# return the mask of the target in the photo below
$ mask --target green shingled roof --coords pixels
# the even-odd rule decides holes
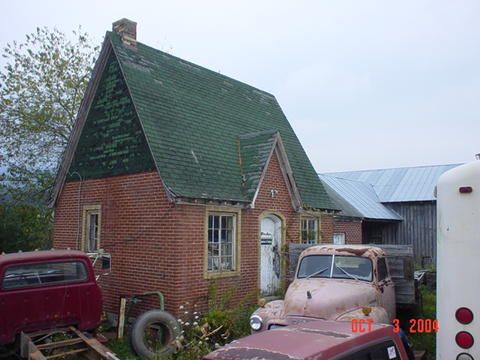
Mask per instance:
[[[251,200],[266,160],[265,155],[271,148],[274,133],[280,133],[304,208],[334,209],[324,188],[293,130],[273,95],[137,42],[135,47],[124,46],[118,34],[108,32],[107,37],[111,42],[118,60],[156,165],[165,185],[174,196],[196,199],[210,199],[247,202]],[[249,138],[248,133],[260,133]],[[241,156],[246,167],[241,167]]]
[[[246,198],[252,200],[260,182],[261,177],[273,148],[275,141],[275,135],[279,133],[276,131],[268,130],[266,131],[258,132],[240,135],[238,140],[239,144],[240,169],[242,177],[244,194]]]

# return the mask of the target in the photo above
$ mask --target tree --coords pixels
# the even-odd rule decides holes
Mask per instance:
[[[3,50],[2,55],[6,64],[0,71],[0,251],[31,250],[37,248],[47,248],[51,246],[52,211],[46,208],[47,191],[53,184],[54,174],[61,155],[65,148],[93,67],[98,48],[91,45],[87,34],[78,29],[71,40],[62,32],[45,28],[37,28],[35,33],[26,35],[26,42],[8,44]]]
[[[52,185],[54,173],[61,155],[66,146],[71,131],[99,49],[91,45],[88,35],[80,29],[73,31],[74,41],[68,39],[65,34],[55,29],[37,28],[36,32],[26,35],[26,41],[20,44],[14,41],[3,49],[3,56],[7,64],[0,72],[0,169],[7,169],[3,182],[17,189],[24,189],[27,194],[40,191]]]

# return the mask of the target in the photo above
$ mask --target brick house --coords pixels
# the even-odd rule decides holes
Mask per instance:
[[[323,236],[322,216],[327,217],[336,210],[274,95],[136,42],[136,23],[123,19],[113,24],[113,31],[107,33],[57,175],[52,204],[55,210],[54,233],[54,248],[75,248],[90,252],[102,249],[112,254],[112,274],[102,279],[105,305],[108,311],[115,311],[119,294],[158,290],[164,293],[167,310],[174,312],[186,301],[206,307],[209,286],[214,280],[220,294],[235,288],[234,301],[251,294],[273,295],[282,289],[285,279],[285,247],[290,242],[320,243]]]

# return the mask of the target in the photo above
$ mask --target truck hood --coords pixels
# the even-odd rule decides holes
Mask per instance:
[[[371,306],[376,304],[376,292],[373,283],[346,279],[336,279],[326,278],[324,279],[313,278],[309,279],[296,279],[289,287],[285,296],[285,315],[290,316],[302,316],[326,319],[335,319],[340,315],[348,311],[364,306]]]

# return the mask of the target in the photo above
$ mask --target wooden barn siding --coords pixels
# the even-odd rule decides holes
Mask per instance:
[[[435,263],[436,259],[436,203],[432,201],[430,202],[389,203],[385,205],[398,213],[405,220],[397,224],[389,224],[383,228],[382,236],[384,244],[413,244],[416,261],[421,262],[424,257],[424,265]]]

